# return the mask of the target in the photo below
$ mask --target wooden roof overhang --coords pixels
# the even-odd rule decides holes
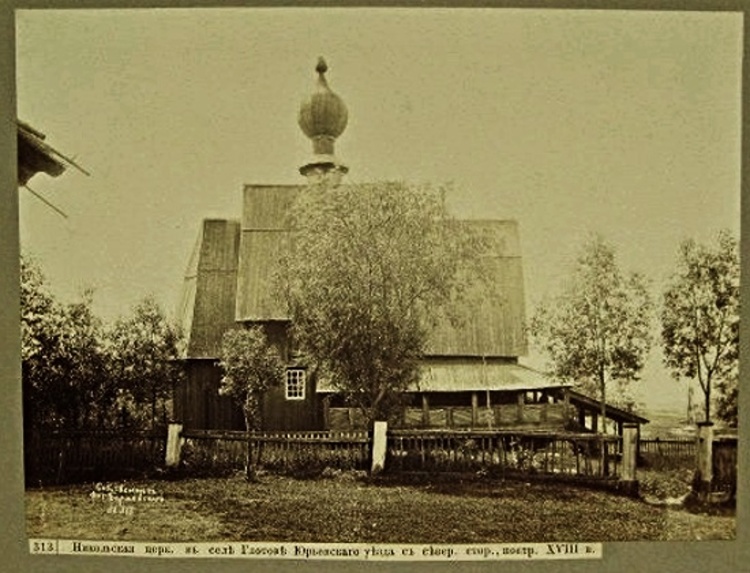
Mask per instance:
[[[55,149],[45,141],[47,136],[23,121],[17,120],[18,186],[25,186],[36,173],[43,172],[53,177],[61,175],[69,165],[88,175],[86,171],[72,160]]]
[[[643,417],[614,406],[607,404],[605,410],[607,418],[620,422],[642,424],[649,423],[649,420]],[[590,397],[577,391],[570,389],[568,391],[570,403],[580,407],[593,413],[600,413],[601,409],[601,401]]]

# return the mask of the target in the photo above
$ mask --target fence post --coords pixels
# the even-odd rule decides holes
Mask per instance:
[[[179,465],[180,459],[181,449],[183,441],[181,435],[183,425],[181,424],[170,423],[168,426],[168,430],[166,450],[165,465],[168,467],[173,467]]]
[[[376,475],[382,472],[385,468],[385,463],[387,439],[387,422],[383,421],[375,421],[373,431],[372,458],[371,474]]]
[[[636,478],[636,466],[638,447],[638,428],[637,424],[631,423],[623,423],[622,439],[622,460],[620,482],[621,490],[628,495],[636,496],[638,493],[638,482]]]
[[[708,421],[698,423],[697,449],[696,460],[696,471],[693,486],[693,490],[701,501],[708,501],[711,490],[711,484],[713,477],[712,473],[713,453],[713,423]]]

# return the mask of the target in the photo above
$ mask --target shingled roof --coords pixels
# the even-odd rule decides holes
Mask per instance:
[[[186,358],[217,358],[223,332],[239,323],[289,320],[289,316],[281,298],[274,291],[272,277],[281,253],[288,247],[291,231],[287,214],[302,186],[247,185],[244,190],[244,207],[241,221],[209,220],[204,222],[196,249],[186,274],[181,315],[188,340]],[[457,321],[442,320],[430,335],[427,356],[498,357],[516,357],[526,353],[523,276],[517,222],[488,220],[461,222],[493,234],[496,247],[482,259],[485,269],[497,287],[497,294],[473,304],[465,302],[451,314],[459,317]]]
[[[244,190],[244,195],[239,262],[238,285],[236,303],[236,321],[252,321],[289,320],[286,306],[273,290],[273,274],[283,251],[288,247],[288,240],[291,230],[288,219],[288,214],[296,198],[304,186],[269,186],[247,185]]]
[[[235,319],[235,304],[237,284],[237,268],[240,232],[240,222],[235,220],[222,220],[210,219],[203,222],[198,239],[186,271],[183,287],[183,295],[178,313],[183,331],[186,337],[185,358],[215,358],[219,356],[222,336],[229,329],[237,326]]]
[[[494,283],[489,295],[478,292],[487,286],[479,283],[452,313],[459,319],[452,321],[444,319],[431,331],[426,354],[430,356],[515,357],[527,354],[527,345],[524,327],[525,315],[525,302],[521,253],[517,221],[511,220],[464,220],[460,223],[482,232],[491,234],[493,250],[482,257],[482,266],[490,281]]]

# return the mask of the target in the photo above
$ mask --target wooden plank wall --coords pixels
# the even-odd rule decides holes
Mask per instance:
[[[186,379],[183,386],[175,391],[175,421],[183,424],[184,428],[197,429],[211,429],[244,430],[245,426],[244,417],[240,406],[229,397],[220,395],[219,391],[221,376],[221,372],[214,360],[191,360],[186,363]]]

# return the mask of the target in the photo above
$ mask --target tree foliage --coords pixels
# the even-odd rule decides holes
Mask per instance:
[[[367,422],[391,417],[400,405],[404,391],[419,376],[419,363],[424,351],[430,327],[450,301],[462,295],[464,288],[478,272],[478,255],[486,245],[487,239],[472,233],[449,216],[443,201],[445,190],[410,186],[397,182],[338,186],[313,186],[303,192],[292,210],[293,244],[281,265],[279,283],[289,305],[295,344],[324,374],[349,403],[361,409]]]
[[[107,336],[108,342],[110,378],[117,390],[117,407],[123,423],[144,426],[167,425],[170,411],[169,403],[175,386],[180,383],[183,375],[182,366],[176,361],[179,356],[182,338],[179,329],[170,323],[165,313],[153,298],[147,297],[135,305],[130,316],[117,319]]]
[[[222,338],[220,365],[223,371],[220,392],[233,398],[243,408],[247,431],[261,430],[263,426],[262,411],[262,398],[269,388],[280,383],[284,375],[285,369],[284,364],[276,348],[268,344],[265,334],[259,326],[246,329],[236,329],[227,331]]]
[[[169,392],[181,374],[181,370],[172,360],[177,357],[179,336],[153,300],[147,298],[135,308],[132,316],[118,320],[111,329],[92,312],[93,292],[86,290],[78,301],[66,304],[60,302],[50,293],[38,264],[21,258],[21,333],[24,422],[29,429],[111,428],[125,423],[121,414],[127,413],[128,425],[146,427],[165,420]]]
[[[42,272],[35,263],[21,259],[21,297],[22,373],[25,411],[24,418],[27,426],[60,428],[65,427],[79,428],[95,424],[99,417],[96,407],[109,397],[104,389],[106,354],[102,344],[103,324],[92,312],[92,292],[85,291],[80,301],[65,305],[58,302],[47,290]]]
[[[610,401],[632,403],[627,391],[629,383],[637,379],[646,359],[651,341],[650,329],[652,305],[644,277],[638,274],[623,275],[617,264],[615,249],[597,235],[584,244],[569,280],[558,295],[543,302],[532,319],[529,329],[535,341],[549,357],[552,374],[560,380],[572,383],[584,391],[598,396],[602,403],[602,419],[605,414],[605,403],[608,398],[608,389],[611,385],[615,395],[609,397]]]
[[[720,392],[717,414],[727,421],[736,423],[739,340],[739,258],[737,241],[730,233],[722,231],[715,245],[702,245],[691,239],[683,242],[680,246],[675,273],[664,292],[661,316],[664,362],[676,379],[683,377],[698,380],[704,395],[704,413],[706,421],[711,419],[712,392],[716,383]]]

